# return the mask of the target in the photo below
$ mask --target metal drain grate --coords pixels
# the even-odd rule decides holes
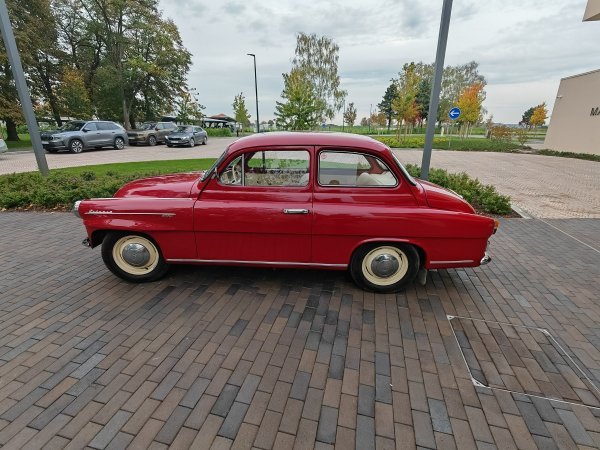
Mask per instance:
[[[496,389],[567,403],[582,405],[600,410],[600,390],[584,371],[549,332],[544,329],[448,315],[448,318],[474,384],[485,388]]]

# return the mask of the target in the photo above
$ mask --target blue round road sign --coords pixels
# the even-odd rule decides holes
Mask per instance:
[[[448,113],[450,119],[455,120],[459,118],[461,113],[460,108],[456,107],[454,107],[449,111],[449,115]]]

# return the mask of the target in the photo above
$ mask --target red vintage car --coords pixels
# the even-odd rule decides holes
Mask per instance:
[[[488,240],[498,226],[498,221],[476,214],[472,207],[457,194],[425,181],[413,179],[387,146],[368,137],[346,134],[312,133],[268,133],[240,139],[231,144],[208,171],[151,177],[126,184],[112,197],[75,202],[74,213],[82,218],[88,234],[84,244],[94,248],[101,244],[103,261],[112,272],[125,280],[137,282],[156,280],[164,276],[171,264],[241,265],[295,268],[302,267],[349,270],[356,283],[365,289],[381,292],[397,291],[420,275],[423,282],[428,269],[474,267],[491,261],[486,252]]]

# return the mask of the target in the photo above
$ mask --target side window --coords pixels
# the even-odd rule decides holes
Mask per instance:
[[[373,187],[395,187],[398,183],[398,181],[387,165],[379,159],[371,155],[360,153],[337,151],[323,151],[319,153],[319,162],[318,181],[320,185],[325,186]]]
[[[156,130],[162,130],[164,129],[164,125],[161,123],[157,123],[155,126]]]
[[[305,150],[266,150],[251,153],[247,153],[233,160],[225,169],[218,178],[222,184],[253,186],[273,186],[294,187],[307,186],[309,181],[309,173],[310,153]]]
[[[97,122],[96,124],[99,130],[111,130],[116,128],[112,123],[108,122]]]
[[[94,122],[89,122],[82,128],[88,131],[95,131],[99,128],[97,128],[97,124]]]

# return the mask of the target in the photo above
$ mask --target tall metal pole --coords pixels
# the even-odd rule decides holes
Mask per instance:
[[[434,74],[430,99],[424,148],[421,167],[421,179],[427,180],[428,179],[435,127],[437,120],[437,113],[441,88],[441,81],[443,72],[447,40],[453,0],[444,0],[439,33]]]
[[[254,69],[255,87],[256,109],[256,121],[257,133],[260,133],[259,109],[258,103],[257,82],[256,60],[256,58],[255,54],[248,53],[247,55],[253,57],[254,63]]]
[[[29,92],[26,82],[19,54],[9,18],[5,0],[0,0],[0,29],[15,82],[16,87],[30,135],[39,170],[43,176],[47,176],[49,171],[42,143]]]

